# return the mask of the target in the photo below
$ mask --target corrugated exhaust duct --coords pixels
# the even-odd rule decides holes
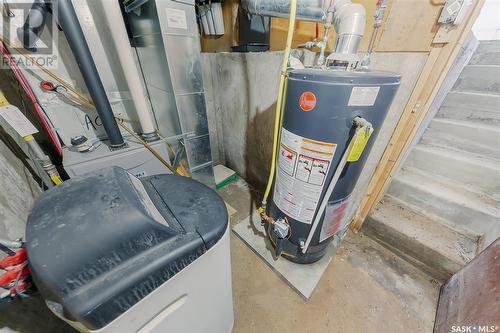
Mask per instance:
[[[118,149],[126,146],[117,124],[111,107],[91,54],[87,43],[77,17],[71,0],[58,0],[58,14],[59,22],[61,26],[81,72],[87,87],[103,125],[109,139],[111,148]]]

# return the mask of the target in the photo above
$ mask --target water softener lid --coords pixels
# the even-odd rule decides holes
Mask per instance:
[[[310,68],[306,69],[297,69],[289,71],[288,74],[290,79],[330,83],[349,84],[353,83],[358,84],[396,85],[400,83],[401,77],[399,74],[391,72],[379,71],[374,71],[360,70],[350,71],[330,69],[326,70],[322,69],[313,69]]]
[[[30,270],[43,298],[61,309],[61,314],[68,319],[82,323],[91,331],[102,328],[196,260],[217,243],[226,231],[228,224],[227,210],[223,201],[216,192],[202,184],[189,178],[171,175],[160,175],[137,179],[121,168],[113,167],[96,171],[81,177],[76,177],[45,192],[36,203],[28,219],[26,234]]]

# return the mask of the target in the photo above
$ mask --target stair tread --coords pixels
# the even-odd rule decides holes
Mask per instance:
[[[455,91],[473,91],[499,95],[500,93],[500,65],[466,65],[463,69],[452,90]]]
[[[459,184],[465,188],[480,195],[488,197],[494,200],[500,201],[500,159],[493,158],[488,155],[466,151],[458,149],[451,149],[447,145],[437,146],[430,145],[423,143],[419,143],[414,147],[405,163],[406,168],[410,167],[426,173],[432,173],[433,176],[438,176],[446,180]]]
[[[477,50],[480,51],[486,50],[490,51],[490,52],[495,50],[496,51],[500,52],[500,40],[481,40],[483,41],[479,41],[479,46],[478,44]]]
[[[456,148],[445,146],[437,146],[419,143],[413,149],[441,155],[451,159],[459,161],[463,163],[473,164],[483,168],[488,168],[496,170],[500,170],[500,166],[500,160],[491,157],[486,155],[480,154],[476,154]],[[499,171],[498,176],[498,181],[500,184],[500,171]]]
[[[434,118],[429,125],[420,141],[423,145],[446,148],[460,152],[468,152],[475,155],[479,155],[487,156],[491,159],[500,160],[500,151],[498,148],[500,145],[500,131],[498,126],[486,124],[480,124],[467,121],[444,118]]]
[[[485,124],[463,120],[444,118],[435,118],[431,121],[433,122],[440,123],[445,123],[447,124],[459,126],[466,127],[472,130],[482,130],[491,131],[500,134],[500,128],[497,126],[493,124]]]
[[[438,147],[445,148],[459,152],[465,152],[474,154],[480,156],[489,156],[489,159],[500,160],[500,154],[496,154],[499,156],[495,156],[491,153],[495,152],[494,148],[489,145],[485,144],[459,137],[454,137],[452,143],[447,140],[437,140],[424,135],[423,139],[418,143],[430,147]]]
[[[451,90],[448,94],[464,95],[471,96],[475,96],[488,98],[492,98],[496,99],[500,98],[497,94],[492,94],[487,92],[469,91],[455,91]]]
[[[456,93],[471,94],[482,95],[487,96],[500,97],[500,92],[491,91],[475,90],[464,88],[459,88],[455,87],[449,92],[452,93]]]
[[[434,196],[434,197],[443,198],[464,207],[477,211],[494,218],[500,218],[500,205],[499,201],[474,189],[465,187],[461,184],[451,180],[409,167],[405,167],[394,177],[399,181],[403,182],[412,187],[417,188]]]
[[[491,67],[495,69],[500,69],[500,65],[496,64],[468,64],[464,67],[470,68],[481,67]]]
[[[500,65],[500,41],[496,40],[494,41],[481,41],[478,46],[471,59],[469,63],[472,64],[487,64]]]
[[[468,105],[449,105],[452,103],[443,103],[443,104],[440,108],[438,113],[436,114],[439,115],[440,114],[442,109],[449,109],[463,111],[468,111],[471,113],[480,112],[485,113],[483,112],[488,112],[492,114],[495,114],[500,115],[500,109],[494,108],[483,107],[480,105],[476,105],[472,106]],[[498,107],[500,108],[500,98]],[[462,120],[460,119],[455,119],[458,120]],[[453,119],[455,118],[451,118],[449,119]]]
[[[458,264],[463,265],[472,259],[476,253],[478,236],[466,234],[452,229],[447,225],[442,223],[437,219],[426,216],[419,213],[410,205],[389,195],[387,195],[376,207],[372,213],[370,218],[374,219],[397,232],[413,242],[419,243],[418,247],[422,246],[433,251]]]
[[[447,119],[460,120],[475,123],[485,124],[489,124],[499,126],[500,124],[500,110],[492,110],[484,108],[475,108],[464,106],[461,107],[453,106],[442,105],[439,110],[434,119]]]
[[[485,109],[500,112],[499,108],[500,104],[500,95],[496,94],[478,92],[474,91],[453,91],[453,90],[448,93],[442,105],[445,106]]]

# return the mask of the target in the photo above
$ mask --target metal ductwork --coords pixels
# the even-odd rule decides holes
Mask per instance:
[[[241,0],[242,8],[252,15],[256,15],[273,17],[284,18],[288,18],[290,11],[290,1],[286,0],[285,1],[265,0]],[[325,16],[322,8],[323,0],[297,0],[296,19],[299,20],[319,22],[324,20]]]
[[[76,14],[71,0],[58,0],[58,15],[59,21],[69,45],[74,55],[89,92],[93,101],[109,140],[111,148],[120,148],[126,146],[116,121],[114,115],[98,72]]]
[[[353,3],[349,0],[336,0],[333,6],[334,16],[333,21],[335,30],[337,34],[337,37],[335,45],[334,52],[339,53],[346,53],[353,54],[357,53],[360,42],[363,37],[366,23],[366,15],[364,7],[359,4]]]
[[[351,0],[335,0],[333,6],[333,24],[337,34],[337,38],[333,52],[340,53],[353,54],[357,53],[360,42],[363,36],[366,22],[366,15],[364,7],[360,4],[352,3]],[[262,0],[241,0],[241,5],[249,14],[282,18],[288,18],[290,10],[290,1]],[[327,7],[323,8],[324,0],[298,0],[296,19],[300,20],[318,22],[325,22],[327,18],[328,12],[332,10]]]

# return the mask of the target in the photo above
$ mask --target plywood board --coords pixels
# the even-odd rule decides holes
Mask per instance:
[[[285,46],[288,26],[288,19],[273,18],[271,22],[270,49],[273,50],[283,50]],[[294,36],[292,47],[295,48],[299,45],[316,38],[316,23],[313,22],[297,21]],[[360,46],[360,51],[364,51],[367,49],[371,34],[373,30],[373,25],[374,19],[373,14],[375,10],[377,1],[371,0],[354,0],[353,2],[362,4],[365,8],[367,21],[366,20],[365,35]],[[336,34],[335,34],[333,27],[330,32],[330,38],[327,46],[327,50],[331,50],[334,44]],[[323,24],[319,24],[319,39],[322,39],[324,32]],[[385,16],[386,19],[393,0],[389,0]]]
[[[391,7],[386,21],[383,25],[379,43],[374,50],[381,52],[404,52],[408,51],[415,52],[426,52],[430,51],[433,39],[439,28],[437,21],[443,6],[444,1],[430,0],[395,0]]]
[[[460,271],[451,277],[449,281],[442,287],[436,316],[434,332],[439,333],[449,332],[454,326],[466,327],[460,331],[481,332],[498,332],[500,325],[500,291],[499,287],[500,283],[500,239],[497,240],[470,262]]]
[[[384,52],[429,52],[434,38],[439,28],[437,21],[444,3],[436,0],[389,0],[384,21],[375,44],[375,51]],[[223,1],[223,13],[225,29],[225,34],[220,37],[212,37],[202,36],[202,51],[207,52],[216,52],[231,51],[231,46],[237,45],[238,32],[237,28],[238,0]],[[321,39],[324,32],[323,24],[319,24],[319,34],[316,33],[316,23],[297,20],[292,47],[295,48],[299,45],[317,38]],[[288,19],[271,18],[270,50],[284,50],[288,26]],[[366,23],[365,34],[360,46],[360,51],[366,51],[373,29],[374,14],[377,0],[354,0],[353,2],[360,3],[365,7],[367,19]],[[331,28],[327,50],[331,50],[335,40],[335,31]]]
[[[221,36],[206,36],[202,34],[201,39],[202,52],[218,52],[231,51],[231,47],[237,45],[237,38],[238,34],[237,23],[238,10],[239,4],[239,0],[228,0],[222,2],[222,6],[224,25],[225,34]]]

